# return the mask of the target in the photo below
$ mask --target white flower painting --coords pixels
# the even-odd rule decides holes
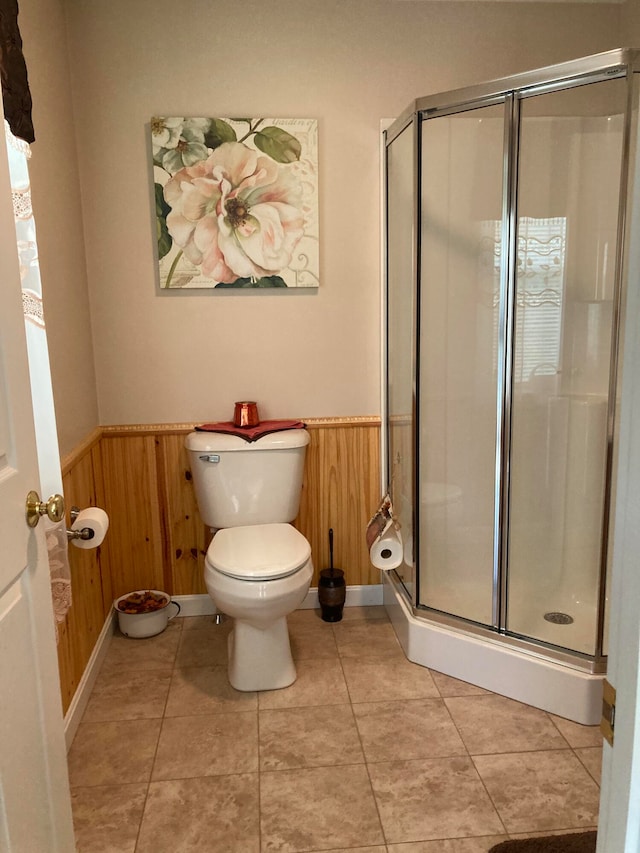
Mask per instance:
[[[317,121],[310,119],[153,117],[150,123],[154,176],[160,288],[306,288],[319,286],[318,206],[317,199]]]

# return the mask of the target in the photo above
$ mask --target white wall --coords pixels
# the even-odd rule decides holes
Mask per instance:
[[[229,417],[234,399],[258,399],[263,416],[341,416],[379,413],[379,353],[379,122],[400,112],[415,97],[619,46],[620,21],[627,7],[609,4],[402,2],[388,0],[246,0],[241,5],[227,0],[92,0],[35,0],[21,5],[21,25],[33,94],[37,136],[32,169],[61,452],[67,452],[97,423],[177,422]],[[236,113],[319,118],[320,146],[321,286],[317,293],[158,293],[155,273],[146,126],[152,114],[221,115]],[[71,69],[73,113],[67,85],[67,59]],[[69,39],[67,55],[62,7],[66,11]]]
[[[635,0],[626,0],[622,8],[623,15],[620,33],[620,45],[627,47],[640,47],[640,4]]]
[[[21,3],[19,19],[33,100],[33,117],[36,137],[29,166],[32,185],[32,199],[36,223],[45,315],[58,426],[60,450],[63,456],[74,448],[98,423],[97,399],[90,320],[74,121],[72,112],[64,11],[61,0],[39,0],[33,3]]]
[[[416,96],[614,47],[620,6],[589,5],[398,2],[391,0],[247,0],[241,4],[225,0],[136,0],[67,4],[74,102],[83,201],[100,423],[170,422],[230,417],[234,399],[258,399],[263,416],[337,416],[379,413],[379,208],[378,135],[380,118],[396,115]],[[146,126],[151,115],[264,115],[318,118],[320,145],[321,287],[317,293],[158,293],[154,268]]]

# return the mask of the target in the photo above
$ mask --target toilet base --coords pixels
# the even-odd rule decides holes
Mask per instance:
[[[240,691],[247,692],[271,690],[287,687],[295,681],[297,676],[291,650],[286,615],[265,627],[258,627],[236,618],[234,627],[228,638],[228,676],[231,686]]]

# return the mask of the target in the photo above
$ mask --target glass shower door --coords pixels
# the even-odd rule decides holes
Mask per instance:
[[[587,654],[595,654],[604,503],[616,252],[625,88],[624,78],[522,99],[521,108],[517,209],[518,215],[511,433],[507,630]]]
[[[387,404],[388,486],[404,547],[404,563],[396,571],[412,598],[414,593],[413,525],[414,521],[414,432],[415,410],[415,313],[414,228],[415,190],[413,177],[414,155],[414,125],[410,125],[387,146],[387,301]]]
[[[427,119],[422,122],[422,169],[419,335],[420,394],[419,413],[419,604],[486,625],[492,625],[493,597],[498,365],[500,329],[500,278],[504,155],[504,103]]]

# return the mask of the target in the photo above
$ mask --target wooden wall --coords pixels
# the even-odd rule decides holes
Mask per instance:
[[[64,622],[58,626],[58,658],[63,706],[65,713],[76,691],[111,606],[111,597],[109,572],[103,570],[102,547],[85,550],[70,546],[69,551],[72,585],[72,606]],[[84,444],[62,461],[63,489],[69,525],[69,512],[72,507],[104,506],[104,491],[102,479],[101,445],[101,430],[97,429]]]
[[[311,543],[315,571],[311,586],[317,586],[319,570],[329,566],[328,530],[331,526],[334,531],[334,564],[344,571],[347,585],[366,585],[380,583],[380,572],[371,566],[365,538],[366,525],[380,503],[380,420],[353,419],[340,421],[308,421],[311,441],[307,453],[301,506],[295,525]]]
[[[99,505],[108,512],[111,526],[103,545],[93,551],[70,547],[73,606],[60,630],[58,651],[64,710],[68,708],[115,596],[140,588],[162,589],[174,595],[206,593],[202,575],[210,534],[199,517],[184,440],[192,424],[102,427],[63,462],[63,484],[67,507]],[[344,570],[347,585],[379,583],[379,572],[370,566],[365,540],[365,528],[380,499],[379,418],[311,419],[306,422],[311,439],[307,454],[300,511],[295,526],[310,540],[315,569],[312,586],[317,586],[318,571],[329,565],[328,529],[334,527],[334,565]]]

